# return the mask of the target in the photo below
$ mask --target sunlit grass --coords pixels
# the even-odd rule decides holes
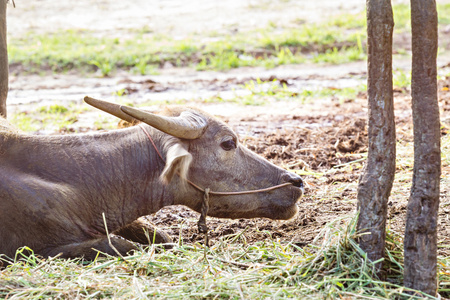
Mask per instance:
[[[31,32],[23,38],[13,38],[9,45],[9,58],[12,66],[22,64],[24,71],[34,73],[44,70],[63,72],[72,70],[97,71],[104,76],[108,76],[118,69],[124,69],[140,74],[148,74],[163,66],[168,62],[175,67],[192,66],[200,70],[224,70],[246,66],[261,66],[269,68],[286,64],[296,64],[311,60],[317,62],[334,62],[330,59],[322,59],[320,55],[331,51],[345,53],[342,56],[351,61],[364,59],[360,37],[364,35],[363,28],[356,28],[350,20],[348,27],[352,31],[347,31],[342,17],[340,21],[312,25],[304,24],[294,28],[283,28],[271,27],[230,35],[222,35],[209,38],[207,33],[203,36],[193,36],[180,40],[169,37],[139,32],[130,32],[129,36],[117,38],[113,36],[99,37],[88,31],[80,30],[57,31],[51,34],[39,35]],[[353,48],[357,49],[358,55],[347,55]]]
[[[393,71],[393,86],[397,88],[403,89],[404,88],[409,88],[411,85],[411,71],[407,71],[399,69]]]
[[[353,34],[348,37],[338,31],[324,29],[303,27],[298,30],[284,29],[282,35],[269,31],[263,34],[259,31],[238,36],[224,36],[218,41],[206,42],[190,39],[180,41],[169,38],[162,41],[157,37],[134,36],[128,39],[106,38],[97,38],[89,32],[83,31],[78,32],[68,31],[57,32],[52,35],[36,35],[30,34],[26,38],[12,42],[9,46],[10,61],[13,66],[19,64],[26,67],[25,71],[34,73],[41,69],[62,72],[81,69],[88,72],[97,71],[103,76],[107,76],[117,69],[130,70],[142,75],[154,72],[168,62],[176,67],[193,66],[200,70],[224,70],[246,66],[263,66],[268,68],[286,64],[295,64],[302,63],[311,59],[315,62],[328,62],[337,63],[342,62],[323,57],[321,53],[329,53],[330,49],[338,53],[348,61],[360,60],[365,57],[356,39]],[[359,54],[353,55],[348,55],[352,50],[354,44]],[[341,42],[345,47],[335,46]]]
[[[338,64],[365,59],[366,24],[365,11],[354,14],[342,14],[317,24],[304,24],[286,28],[272,24],[266,28],[230,35],[205,32],[202,36],[191,36],[181,40],[155,34],[148,30],[131,31],[127,37],[98,37],[92,32],[81,30],[59,31],[51,34],[37,35],[32,32],[21,38],[12,37],[8,47],[11,65],[23,65],[22,71],[39,74],[45,70],[57,72],[66,72],[72,70],[91,72],[95,71],[104,76],[109,76],[119,69],[127,70],[141,75],[154,74],[168,62],[175,67],[194,67],[199,70],[225,70],[247,66],[259,66],[270,68],[287,64],[300,64],[305,62]],[[408,4],[397,4],[393,6],[396,33],[410,32],[410,10]],[[439,25],[450,25],[450,4],[438,4]],[[396,49],[401,54],[403,49]]]
[[[356,242],[355,218],[337,220],[325,226],[312,244],[302,248],[296,245],[295,241],[285,242],[270,238],[265,241],[248,244],[244,232],[223,237],[206,250],[199,244],[188,245],[180,243],[168,251],[158,245],[125,257],[126,261],[116,258],[100,258],[93,262],[84,262],[80,260],[46,259],[19,254],[15,261],[0,273],[0,297],[7,298],[45,299],[56,298],[119,298],[123,299],[148,298],[169,299],[173,298],[208,299],[286,299],[310,297],[324,299],[354,298],[373,299],[389,299],[401,297],[408,299],[418,299],[420,294],[413,296],[407,294],[408,290],[402,286],[402,248],[400,235],[388,231],[385,263],[390,269],[387,282],[380,280],[374,272],[374,268]],[[448,282],[448,261],[441,258],[439,275],[442,286]]]
[[[84,105],[80,105],[72,103],[64,105],[58,103],[60,102],[55,100],[55,104],[37,107],[36,109],[29,109],[11,112],[9,116],[9,121],[22,132],[33,133],[43,130],[50,132],[58,132],[66,130],[78,121],[80,114],[86,111],[87,107]]]

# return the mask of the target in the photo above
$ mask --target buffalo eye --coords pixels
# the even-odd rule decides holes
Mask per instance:
[[[229,151],[236,148],[236,142],[234,140],[230,139],[231,140],[227,140],[221,143],[221,147],[226,151]]]

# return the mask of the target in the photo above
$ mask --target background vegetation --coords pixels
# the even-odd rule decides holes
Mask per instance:
[[[223,35],[212,32],[208,34],[197,35],[178,40],[168,36],[162,36],[153,33],[147,28],[118,37],[99,37],[88,31],[58,31],[51,34],[36,34],[32,32],[18,39],[12,38],[8,49],[11,63],[14,69],[19,66],[18,70],[30,73],[39,73],[47,71],[64,72],[75,70],[86,72],[99,71],[102,76],[107,76],[118,69],[128,70],[140,74],[154,74],[167,63],[177,67],[194,67],[199,70],[224,70],[247,66],[261,66],[270,68],[281,65],[303,63],[307,62],[339,64],[353,61],[364,60],[366,56],[364,43],[366,39],[365,15],[362,13],[357,15],[345,14],[319,24],[300,24],[294,27],[282,28],[272,24],[266,28],[245,32]],[[398,34],[409,32],[409,6],[405,4],[394,5],[395,28]],[[438,8],[440,17],[440,25],[450,24],[450,4],[439,4]],[[397,52],[406,53],[407,49],[397,48]]]

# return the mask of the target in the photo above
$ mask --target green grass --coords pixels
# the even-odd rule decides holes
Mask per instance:
[[[343,298],[378,299],[402,298],[407,299],[420,299],[406,293],[407,289],[401,286],[402,250],[400,235],[388,232],[387,254],[385,262],[390,268],[387,281],[379,280],[374,272],[373,264],[367,261],[366,256],[356,243],[355,218],[351,220],[337,220],[326,226],[311,245],[301,248],[292,242],[285,243],[270,238],[265,241],[254,243],[248,243],[243,232],[221,238],[214,245],[207,249],[198,244],[188,245],[180,244],[169,250],[154,246],[145,251],[139,251],[123,260],[118,258],[99,258],[93,262],[84,262],[78,259],[64,260],[56,258],[42,259],[33,255],[27,256],[19,252],[14,263],[0,273],[0,298],[18,298],[35,299],[66,298],[175,299],[290,299],[294,298],[335,299]],[[444,288],[449,281],[448,274],[449,261],[440,259],[439,264],[440,287]],[[448,296],[445,291],[440,291],[444,297]]]
[[[410,4],[397,4],[393,6],[395,27],[398,31],[403,32],[411,30],[410,17]],[[438,21],[439,25],[446,25],[450,24],[450,4],[448,3],[445,4],[437,3]]]
[[[31,132],[35,132],[42,128],[42,124],[41,123],[36,121],[35,119],[24,112],[20,112],[22,113],[13,114],[13,115],[9,117],[12,124],[22,131],[30,133]]]
[[[341,102],[347,100],[353,100],[357,97],[358,93],[362,92],[366,90],[366,83],[356,87],[334,88],[327,87],[318,89],[302,89],[300,92],[296,89],[292,90],[285,83],[275,79],[271,81],[264,81],[258,78],[255,80],[251,80],[243,83],[240,87],[239,94],[237,90],[233,97],[225,99],[219,94],[200,100],[204,103],[216,103],[225,102],[234,103],[242,105],[265,105],[271,102],[282,101],[296,101],[300,103],[310,102],[318,99],[329,98]],[[144,106],[148,104],[145,102]]]
[[[70,126],[78,121],[78,116],[88,108],[84,105],[70,104],[68,105],[55,104],[47,106],[41,106],[36,109],[30,109],[23,111],[12,113],[10,114],[9,119],[12,124],[22,131],[30,133],[32,132],[36,132],[42,129],[54,131],[62,131],[67,130]]]
[[[72,70],[87,72],[98,72],[103,76],[109,76],[119,69],[130,71],[140,75],[153,74],[167,62],[176,67],[193,67],[199,70],[224,70],[247,66],[259,66],[270,68],[287,64],[298,64],[306,62],[339,64],[354,61],[364,60],[366,56],[365,44],[366,38],[366,29],[365,11],[355,14],[342,14],[321,23],[313,24],[304,24],[289,28],[277,27],[276,23],[265,28],[229,35],[219,35],[215,33],[206,33],[202,36],[193,36],[180,40],[155,34],[147,30],[131,31],[127,37],[98,37],[93,32],[70,30],[41,35],[31,32],[27,35],[19,38],[12,37],[9,43],[9,57],[12,67],[20,65],[22,71],[39,74],[44,70],[56,72],[66,72]],[[399,4],[393,6],[396,33],[410,32],[410,14],[409,5]],[[450,4],[438,4],[439,25],[450,25]],[[397,49],[400,54],[403,49]]]
[[[288,89],[287,85],[285,83],[281,83],[277,80],[269,81],[263,81],[258,78],[256,80],[252,80],[248,81],[241,85],[242,89],[249,93],[241,96],[236,95],[236,97],[231,101],[233,102],[245,105],[263,105],[271,101],[287,100],[287,101],[300,99],[299,94]]]
[[[334,44],[332,40],[326,44],[316,45],[316,41],[311,41],[304,45],[303,41],[269,41],[258,38],[259,34],[250,34],[237,37],[229,36],[224,37],[219,41],[205,43],[200,40],[187,40],[179,41],[168,38],[162,41],[157,37],[150,37],[134,36],[128,39],[121,40],[113,38],[96,38],[92,33],[86,32],[62,31],[49,35],[37,35],[29,34],[26,38],[12,41],[9,45],[9,57],[12,66],[23,65],[26,72],[35,73],[44,69],[56,72],[63,72],[75,69],[91,72],[98,70],[102,76],[107,76],[117,69],[124,69],[140,74],[151,74],[168,62],[176,67],[193,66],[200,70],[225,70],[245,66],[257,66],[272,67],[285,64],[300,63],[307,60],[302,51],[318,53],[325,51]],[[280,42],[280,46],[273,44]],[[292,44],[289,48],[286,44]]]
[[[447,25],[450,24],[450,3],[446,3],[444,4],[439,3],[437,4],[438,16],[438,20],[439,24]]]
[[[57,104],[52,104],[54,105],[46,106],[42,106],[39,108],[39,112],[41,113],[50,114],[63,114],[68,112],[70,110],[65,106],[64,106]]]
[[[410,87],[411,85],[411,71],[406,71],[399,69],[398,70],[394,70],[393,75],[393,86],[401,89],[405,89]]]
[[[57,72],[63,72],[72,70],[97,71],[104,76],[108,76],[118,69],[129,70],[138,74],[150,74],[168,62],[177,67],[192,66],[200,70],[225,70],[245,66],[255,66],[274,67],[280,65],[302,63],[309,60],[317,62],[336,63],[343,62],[320,56],[331,51],[343,53],[344,61],[360,60],[365,58],[360,42],[365,30],[360,27],[356,28],[352,22],[348,23],[349,33],[342,20],[323,24],[311,25],[306,24],[293,28],[284,28],[270,27],[232,35],[212,36],[213,39],[195,36],[180,40],[162,36],[140,32],[132,32],[125,38],[95,36],[93,32],[68,30],[42,35],[30,33],[22,38],[12,38],[9,44],[9,58],[12,66],[21,65],[26,72],[39,73],[42,69]],[[355,51],[357,54],[347,54]]]

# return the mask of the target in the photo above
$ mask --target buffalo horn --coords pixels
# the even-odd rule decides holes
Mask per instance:
[[[104,111],[117,117],[128,122],[133,123],[137,121],[136,119],[125,113],[120,109],[121,105],[116,104],[96,99],[86,96],[84,99],[85,102],[90,105]]]
[[[204,117],[193,112],[187,111],[182,112],[179,117],[169,117],[157,115],[152,113],[125,106],[121,106],[120,109],[125,113],[155,128],[175,137],[186,139],[195,139],[201,136],[206,128],[207,122]]]

